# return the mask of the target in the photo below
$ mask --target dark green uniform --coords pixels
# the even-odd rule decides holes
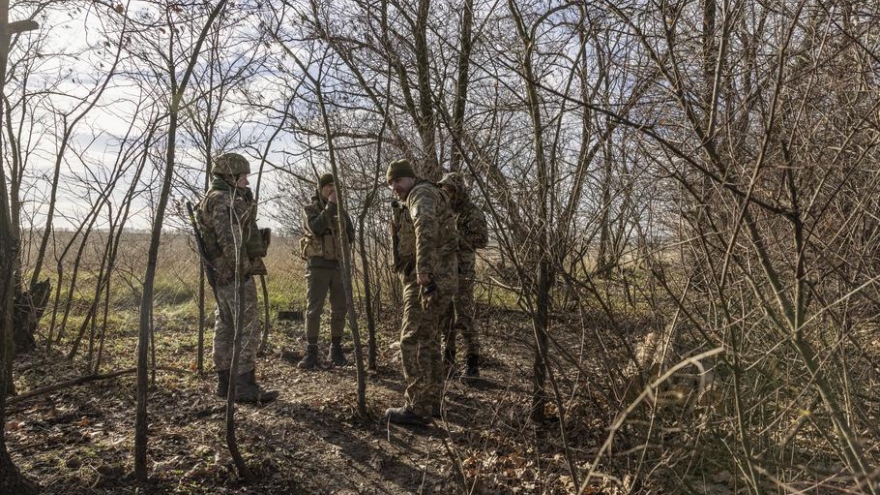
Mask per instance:
[[[307,261],[307,294],[308,304],[306,316],[306,336],[309,344],[317,344],[321,318],[328,293],[331,308],[330,327],[331,338],[341,338],[343,334],[346,314],[346,301],[341,276],[340,265],[342,256],[341,243],[336,233],[338,210],[336,203],[324,203],[316,196],[311,203],[304,207],[303,221],[306,234],[303,247],[303,255]],[[346,212],[344,219],[349,246],[354,242],[354,231],[351,219]]]

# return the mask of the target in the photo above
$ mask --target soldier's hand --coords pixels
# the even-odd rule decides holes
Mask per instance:
[[[432,278],[431,274],[423,273],[417,273],[417,282],[420,286],[425,287],[429,285],[433,285],[432,282]]]
[[[337,203],[337,199],[336,192],[335,190],[329,195],[328,200],[328,202],[333,204]]]

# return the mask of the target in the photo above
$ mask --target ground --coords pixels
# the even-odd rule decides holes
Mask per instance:
[[[323,369],[303,372],[294,365],[302,354],[302,324],[277,324],[270,337],[271,349],[258,361],[258,380],[264,387],[280,390],[280,399],[267,405],[235,406],[236,436],[240,450],[257,479],[243,481],[236,473],[225,440],[225,402],[214,396],[215,379],[207,353],[204,374],[196,371],[193,321],[163,320],[156,330],[157,373],[149,397],[149,487],[138,488],[132,477],[135,410],[134,373],[93,381],[11,403],[6,426],[9,448],[23,473],[40,484],[48,494],[345,494],[480,493],[484,494],[575,493],[558,421],[537,425],[529,421],[533,351],[527,315],[516,312],[481,308],[477,323],[484,329],[482,382],[472,385],[455,378],[448,382],[444,419],[424,428],[389,425],[383,420],[384,409],[401,404],[404,385],[400,360],[392,345],[396,331],[393,315],[380,318],[378,368],[366,371],[366,415],[357,414],[356,366],[333,368],[326,365],[326,345],[322,345]],[[570,456],[584,470],[605,438],[607,418],[597,416],[587,401],[572,403],[565,430]],[[84,374],[77,365],[55,351],[26,354],[15,361],[16,384],[20,393]],[[615,493],[597,479],[583,493]],[[121,369],[119,357],[112,361],[101,370]],[[350,338],[345,348],[350,361],[354,362]],[[584,377],[574,379],[565,387],[575,389]],[[135,347],[115,346],[121,356]]]

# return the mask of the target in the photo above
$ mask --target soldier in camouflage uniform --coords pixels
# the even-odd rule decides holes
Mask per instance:
[[[216,308],[215,315],[215,332],[213,344],[213,358],[218,377],[217,396],[227,398],[231,374],[235,379],[235,401],[249,403],[271,401],[278,397],[278,391],[265,391],[255,382],[255,364],[261,325],[258,314],[256,289],[253,276],[267,273],[262,259],[267,253],[269,237],[268,229],[259,230],[256,223],[257,205],[248,186],[249,162],[237,153],[225,153],[215,158],[212,171],[214,178],[208,191],[199,206],[198,221],[208,258],[214,272]],[[230,370],[236,327],[236,317],[240,311],[241,349],[236,370]]]
[[[386,176],[388,184],[401,202],[395,207],[392,222],[392,233],[395,250],[394,269],[400,276],[403,286],[403,313],[400,346],[406,384],[404,407],[386,409],[386,417],[391,423],[423,425],[431,423],[433,417],[440,415],[443,383],[443,367],[440,350],[440,316],[450,302],[457,287],[457,241],[453,216],[447,195],[433,183],[416,177],[413,168],[406,159],[389,163]]]
[[[308,307],[306,317],[306,328],[307,346],[305,356],[297,365],[302,369],[314,369],[318,363],[318,336],[325,300],[329,292],[331,311],[330,327],[331,343],[328,359],[336,366],[343,366],[347,364],[341,344],[345,322],[346,310],[346,299],[342,283],[342,273],[340,269],[342,243],[336,233],[338,213],[334,176],[328,173],[319,178],[319,195],[314,196],[312,202],[304,207],[303,217],[305,234],[301,241],[302,255],[307,261],[307,291]],[[346,234],[350,246],[354,240],[354,230],[352,221],[347,212],[343,212]]]
[[[456,171],[444,175],[439,184],[447,193],[450,199],[455,218],[458,237],[458,288],[452,301],[441,318],[440,328],[444,331],[444,361],[448,374],[454,372],[456,349],[456,332],[461,334],[466,354],[465,378],[475,378],[479,376],[479,361],[480,351],[478,333],[474,326],[474,303],[473,299],[476,257],[475,250],[486,246],[488,239],[488,230],[484,213],[471,201],[462,175]]]

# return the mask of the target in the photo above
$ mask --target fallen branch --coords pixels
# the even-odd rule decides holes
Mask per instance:
[[[39,396],[45,395],[52,392],[87,383],[114,378],[128,374],[135,374],[137,370],[135,367],[104,374],[96,374],[84,376],[36,389],[23,394],[7,397],[6,402],[7,410],[11,406]],[[167,371],[179,373],[189,373],[190,371],[178,368],[168,367],[156,367],[155,370]]]

